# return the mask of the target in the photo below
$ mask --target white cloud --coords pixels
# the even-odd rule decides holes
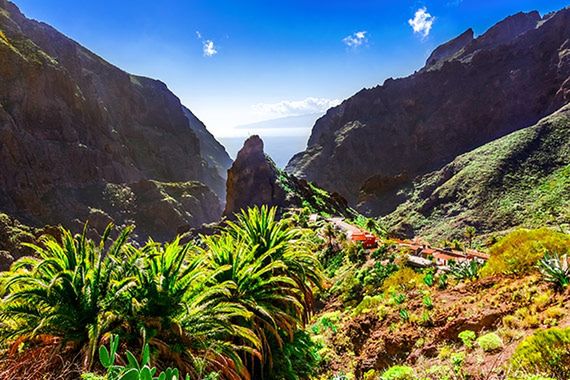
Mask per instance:
[[[217,54],[218,52],[216,47],[214,41],[213,41],[209,39],[204,39],[200,31],[195,32],[197,39],[201,41],[203,46],[203,53],[204,57],[211,57]]]
[[[358,31],[344,38],[343,38],[342,42],[348,46],[351,47],[355,48],[367,43],[368,40],[366,36],[367,32],[368,31]]]
[[[218,52],[213,41],[211,40],[206,40],[204,41],[203,42],[203,55],[206,57],[210,57],[217,54]]]
[[[285,100],[275,103],[261,103],[253,105],[252,108],[255,114],[268,118],[275,118],[316,113],[323,113],[330,108],[340,104],[341,101],[337,99],[331,99],[323,98],[309,97],[303,100]]]
[[[408,20],[409,25],[410,25],[415,33],[421,34],[424,38],[428,36],[431,30],[433,24],[436,18],[427,12],[427,7],[419,8],[415,13],[414,18]]]

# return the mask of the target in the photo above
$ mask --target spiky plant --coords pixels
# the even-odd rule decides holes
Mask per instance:
[[[479,278],[479,273],[482,267],[482,264],[475,260],[466,261],[458,263],[454,263],[450,265],[451,273],[456,279],[461,280],[475,280]]]
[[[255,257],[265,256],[264,263],[273,260],[281,260],[287,269],[280,272],[291,278],[297,286],[301,296],[299,300],[303,307],[302,313],[303,323],[307,322],[314,305],[313,289],[322,285],[322,269],[317,257],[314,253],[315,247],[310,238],[312,231],[292,226],[287,219],[276,220],[276,207],[270,208],[263,206],[259,207],[255,206],[239,214],[236,222],[229,222],[226,232],[247,244],[254,252]]]
[[[117,316],[115,310],[121,309],[127,296],[128,289],[134,285],[134,279],[117,270],[116,262],[124,249],[131,228],[124,229],[116,240],[106,247],[106,243],[112,228],[108,226],[98,246],[87,239],[85,229],[81,235],[74,236],[71,232],[62,228],[60,242],[51,236],[46,236],[41,239],[41,245],[28,245],[36,252],[36,257],[24,257],[15,262],[9,271],[2,273],[0,283],[3,298],[0,303],[0,337],[3,341],[18,345],[31,341],[40,336],[54,337],[64,345],[75,347],[83,352],[83,366],[89,369],[101,335],[108,329]]]
[[[556,253],[547,253],[538,263],[538,267],[545,280],[554,284],[559,288],[563,289],[570,285],[570,267],[568,257],[567,255],[560,256]]]

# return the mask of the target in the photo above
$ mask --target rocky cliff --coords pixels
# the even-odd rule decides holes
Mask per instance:
[[[390,213],[404,200],[399,194],[400,189],[410,184],[415,177],[440,168],[459,155],[514,131],[530,126],[570,101],[570,8],[542,17],[536,12],[516,14],[502,21],[477,38],[468,30],[459,37],[436,49],[423,69],[406,78],[386,80],[382,86],[363,90],[329,111],[315,124],[306,150],[293,157],[286,168],[288,172],[315,182],[326,189],[340,192],[356,206],[361,189],[365,188],[365,200],[360,209],[378,214]]]
[[[224,215],[230,218],[239,211],[253,205],[261,205],[276,206],[281,209],[306,207],[315,212],[321,212],[344,216],[350,212],[346,200],[336,193],[330,194],[305,180],[299,179],[278,169],[272,160],[264,152],[263,142],[259,136],[255,135],[248,138],[239,152],[232,166],[228,171],[226,205]]]
[[[136,189],[149,188],[156,192],[166,184],[198,181],[208,186],[213,192],[203,185],[186,186],[184,195],[196,199],[189,203],[182,199],[177,199],[179,207],[172,208],[170,196],[158,202],[169,210],[164,210],[155,204],[157,214],[175,213],[178,218],[149,219],[147,229],[139,232],[146,236],[158,226],[174,231],[182,218],[193,225],[219,218],[220,206],[214,192],[221,197],[225,195],[224,181],[210,160],[201,154],[199,137],[192,130],[197,121],[189,119],[177,97],[160,81],[129,74],[115,67],[46,24],[27,19],[12,2],[0,0],[0,209],[28,224],[37,225],[62,223],[69,227],[93,218],[111,220],[121,224],[127,222],[114,208],[98,208],[105,205],[105,189],[116,187],[132,189],[135,197],[139,197]],[[137,198],[131,204],[149,208]],[[228,165],[222,159],[220,165]]]

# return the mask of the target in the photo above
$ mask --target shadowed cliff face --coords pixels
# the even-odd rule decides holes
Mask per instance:
[[[518,14],[504,20],[476,39],[472,39],[472,32],[468,31],[434,51],[424,69],[406,78],[387,81],[381,86],[361,91],[338,106],[329,110],[315,125],[306,150],[293,157],[286,168],[288,172],[315,182],[326,189],[340,192],[354,204],[361,202],[360,210],[378,214],[390,213],[401,201],[397,191],[416,177],[443,166],[459,155],[516,130],[533,125],[541,118],[557,110],[570,100],[570,10],[565,9],[543,19],[535,12]],[[358,200],[361,187],[366,189],[363,199]]]
[[[101,202],[106,184],[131,184],[154,180],[163,183],[201,181],[222,198],[225,192],[223,180],[214,167],[209,166],[200,151],[200,142],[191,128],[178,98],[160,81],[129,74],[113,66],[46,24],[26,19],[12,3],[0,0],[0,175],[0,209],[34,225],[61,223],[68,225],[89,219],[95,205]],[[197,205],[187,213],[201,216],[194,219],[196,223],[214,220],[220,211],[219,203],[208,188],[199,190],[210,201],[218,202],[217,206]],[[115,210],[99,210],[110,217]],[[126,220],[111,218],[120,224]]]

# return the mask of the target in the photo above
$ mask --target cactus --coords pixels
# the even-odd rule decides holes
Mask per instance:
[[[148,344],[145,344],[141,355],[141,359],[140,363],[132,352],[126,351],[127,366],[114,365],[119,343],[119,336],[111,336],[109,349],[102,344],[99,349],[99,358],[102,365],[107,371],[107,378],[110,380],[179,380],[179,371],[175,368],[168,368],[164,371],[159,373],[156,367],[151,367],[150,362],[150,349]],[[190,380],[187,374],[184,380]]]

